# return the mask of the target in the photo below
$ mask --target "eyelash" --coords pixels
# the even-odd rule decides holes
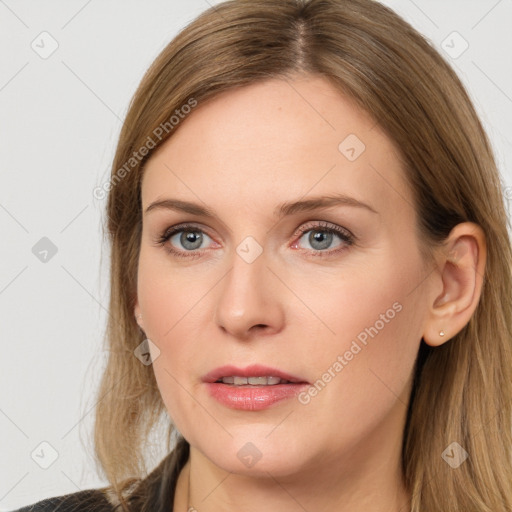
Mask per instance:
[[[333,233],[339,236],[346,245],[333,250],[311,250],[305,249],[306,252],[310,252],[313,257],[328,257],[340,253],[355,243],[356,237],[350,231],[335,225],[331,225],[324,222],[317,222],[316,224],[303,226],[296,231],[293,236],[301,238],[306,233],[310,231]],[[175,249],[171,246],[165,245],[174,234],[181,232],[199,232],[210,236],[206,232],[194,225],[185,223],[166,229],[155,241],[156,245],[164,247],[168,253],[176,257],[193,259],[201,256],[203,251],[199,250],[189,251],[184,252]]]

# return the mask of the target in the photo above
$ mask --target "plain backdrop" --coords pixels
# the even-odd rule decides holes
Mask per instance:
[[[65,0],[30,1],[0,0],[0,226],[1,230],[0,293],[1,356],[0,361],[0,510],[7,511],[49,497],[107,484],[94,471],[91,436],[96,389],[106,358],[102,343],[108,303],[108,251],[102,240],[105,201],[94,198],[93,189],[107,181],[120,128],[131,98],[147,67],[175,34],[202,11],[217,3],[210,0]],[[508,0],[392,0],[385,1],[435,44],[451,63],[467,87],[493,144],[509,202],[512,180],[512,30],[512,2]]]

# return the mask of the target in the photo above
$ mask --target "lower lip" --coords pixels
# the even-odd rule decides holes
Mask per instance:
[[[270,386],[236,386],[220,383],[207,383],[206,385],[211,396],[224,405],[233,409],[257,411],[265,409],[278,402],[297,396],[303,388],[310,385],[306,383],[288,384],[278,384]]]

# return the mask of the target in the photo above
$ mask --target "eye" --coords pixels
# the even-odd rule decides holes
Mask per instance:
[[[298,241],[292,244],[292,248],[305,249],[298,244],[304,237],[309,245],[305,250],[310,255],[324,257],[331,256],[345,250],[355,242],[356,238],[351,232],[342,227],[324,222],[312,222],[300,227],[294,235],[295,237],[300,236]],[[210,236],[197,226],[189,224],[180,224],[169,228],[154,241],[156,245],[164,247],[168,253],[178,257],[189,258],[199,257],[203,254],[204,244],[211,240]],[[337,239],[341,241],[333,250],[331,247],[333,242]]]
[[[333,255],[345,250],[349,246],[353,245],[355,241],[355,236],[346,229],[336,225],[323,222],[317,222],[312,225],[308,224],[300,227],[295,236],[301,235],[299,241],[293,244],[291,248],[300,248],[300,240],[304,239],[309,245],[308,249],[312,249],[312,255],[321,257]],[[331,248],[333,242],[336,238],[342,241],[333,249]]]
[[[201,252],[195,252],[201,249],[205,240],[211,239],[204,231],[196,226],[187,224],[181,224],[168,229],[160,236],[156,239],[156,244],[165,247],[169,253],[179,257],[197,257],[201,255]]]

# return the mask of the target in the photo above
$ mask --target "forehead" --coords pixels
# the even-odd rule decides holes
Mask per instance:
[[[199,199],[214,209],[225,209],[231,206],[239,212],[243,209],[272,211],[276,203],[304,196],[341,192],[373,205],[379,211],[386,210],[391,214],[413,206],[397,149],[372,118],[344,96],[324,78],[307,76],[289,80],[274,79],[225,92],[197,107],[182,121],[175,134],[163,144],[147,162],[142,185],[143,209],[150,202],[163,197],[167,194],[188,200]]]

